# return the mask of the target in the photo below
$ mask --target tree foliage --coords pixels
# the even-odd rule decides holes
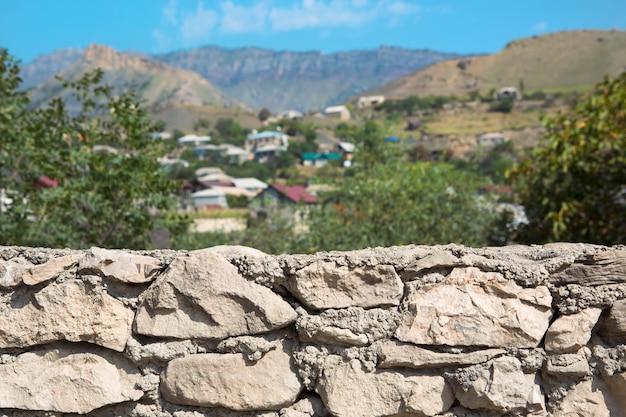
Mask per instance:
[[[335,185],[333,191],[325,195],[320,209],[312,211],[309,224],[310,246],[316,250],[348,250],[373,246],[389,246],[415,243],[424,245],[455,243],[478,246],[501,240],[492,235],[506,232],[495,227],[496,216],[488,203],[477,198],[477,190],[482,181],[480,177],[456,169],[450,164],[438,162],[423,162],[409,163],[400,159],[391,159],[384,163],[377,164],[366,170],[360,170],[352,177],[344,178]]]
[[[161,127],[153,122],[132,93],[115,96],[109,87],[99,84],[103,74],[100,70],[87,73],[76,82],[62,81],[64,87],[72,92],[81,105],[80,113],[70,116],[63,99],[53,99],[45,109],[28,110],[28,97],[17,89],[21,81],[18,75],[19,68],[5,50],[0,50],[0,165],[0,188],[6,195],[0,214],[0,241],[4,244],[81,248],[93,245],[107,247],[145,248],[150,246],[150,234],[155,228],[165,227],[175,234],[186,230],[186,218],[171,214],[175,204],[171,196],[179,185],[169,179],[157,160],[170,150],[168,142],[152,139],[151,133],[160,131]]]
[[[598,85],[590,95],[576,103],[566,112],[544,120],[547,131],[540,147],[536,148],[528,158],[513,169],[509,174],[510,181],[518,193],[520,203],[524,205],[530,222],[520,233],[519,240],[524,242],[577,241],[605,244],[626,243],[626,139],[626,72],[615,79],[606,79]]]

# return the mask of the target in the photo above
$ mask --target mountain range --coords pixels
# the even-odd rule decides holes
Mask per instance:
[[[322,108],[328,105],[341,103],[355,94],[374,88],[394,79],[442,60],[457,57],[458,54],[444,53],[428,50],[413,50],[391,47],[381,47],[377,49],[332,53],[275,51],[257,48],[228,49],[212,46],[152,56],[141,52],[120,53],[103,46],[93,45],[86,50],[74,48],[61,50],[39,57],[22,67],[23,88],[32,88],[38,101],[51,91],[51,77],[58,74],[64,77],[75,75],[97,64],[106,69],[105,80],[119,88],[149,88],[159,70],[167,72],[159,78],[176,79],[172,67],[195,72],[177,73],[194,79],[188,83],[197,83],[197,74],[223,92],[223,98],[230,97],[256,110],[265,107],[275,112],[289,109],[306,110]],[[220,100],[212,100],[217,104],[221,104]]]

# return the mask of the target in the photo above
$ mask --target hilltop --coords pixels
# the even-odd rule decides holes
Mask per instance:
[[[104,82],[120,92],[134,89],[137,93],[139,99],[144,101],[145,105],[154,111],[174,105],[212,106],[232,108],[245,107],[245,105],[227,96],[208,81],[196,73],[172,67],[160,62],[120,53],[106,46],[92,45],[82,53],[82,57],[61,71],[58,75],[63,78],[70,81],[77,80],[86,72],[100,67],[104,72]],[[34,107],[41,106],[53,98],[58,97],[63,91],[61,84],[55,78],[50,78],[31,89],[31,102]],[[70,97],[66,97],[71,111],[75,103]]]
[[[606,75],[616,75],[626,70],[626,31],[583,30],[560,32],[515,40],[506,45],[500,52],[494,54],[453,59],[437,63],[429,67],[397,79],[365,94],[382,94],[390,98],[403,98],[413,95],[423,96],[430,95],[452,95],[463,96],[474,90],[485,94],[491,89],[506,86],[518,86],[522,83],[526,91],[584,91],[589,89]]]

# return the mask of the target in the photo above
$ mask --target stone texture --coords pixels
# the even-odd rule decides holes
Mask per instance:
[[[556,353],[564,353],[575,352],[587,344],[591,337],[591,332],[600,317],[602,310],[598,308],[589,308],[574,314],[561,316],[554,321],[550,326],[545,337],[545,347],[546,351]]]
[[[160,337],[220,339],[232,336],[261,333],[284,327],[295,321],[297,317],[295,310],[279,296],[269,289],[248,281],[239,275],[236,268],[219,255],[208,253],[200,253],[190,257],[181,257],[173,261],[164,274],[160,276],[142,296],[135,323],[136,331],[141,334]]]
[[[405,413],[416,416],[433,416],[443,412],[450,408],[454,401],[454,395],[442,376],[420,375],[389,371],[365,372],[360,361],[355,359],[347,361],[336,355],[331,355],[326,358],[324,365],[324,373],[318,385],[317,390],[330,413],[337,417],[357,417],[390,416]]]
[[[573,387],[566,395],[558,407],[553,413],[554,417],[586,417],[590,416],[597,417],[615,417],[616,415],[612,415],[606,404],[604,393],[595,385],[593,380],[584,380]]]
[[[56,412],[85,414],[106,405],[137,400],[142,397],[144,392],[135,388],[140,379],[138,371],[122,359],[102,350],[97,353],[80,352],[67,348],[60,348],[44,351],[23,353],[10,362],[0,364],[0,408],[11,408],[25,410],[43,410]]]
[[[0,287],[7,288],[15,287],[22,283],[22,276],[24,271],[28,268],[34,266],[29,262],[19,258],[15,258],[7,261],[0,261]]]
[[[550,282],[559,285],[577,283],[584,284],[590,286],[606,284],[622,283],[626,282],[626,250],[610,250],[593,254],[586,254],[579,257],[574,264],[563,270],[550,276]]]
[[[603,379],[612,394],[616,404],[611,407],[612,414],[610,415],[615,416],[626,417],[626,372],[622,372],[620,373],[616,373],[610,376],[605,376]]]
[[[271,350],[255,363],[248,362],[242,354],[199,354],[173,360],[169,362],[162,378],[161,392],[166,400],[176,404],[207,407],[224,407],[236,411],[276,410],[294,403],[302,387],[291,359],[289,342],[280,349]]]
[[[550,375],[565,378],[582,378],[591,375],[591,371],[585,355],[573,354],[561,354],[563,355],[558,355],[548,358],[546,365],[546,373]]]
[[[162,266],[159,260],[152,257],[129,253],[124,251],[103,249],[92,246],[79,261],[79,271],[94,271],[102,276],[126,283],[142,283],[152,281],[161,270]]]
[[[381,343],[378,349],[379,363],[379,367],[384,368],[399,368],[403,367],[416,369],[427,368],[435,368],[476,364],[487,362],[495,357],[504,355],[506,351],[502,349],[489,349],[466,353],[446,353],[436,352],[410,344],[406,344],[393,341],[386,341]]]
[[[31,286],[53,279],[76,264],[81,257],[79,253],[53,258],[42,264],[33,266],[25,270],[22,275],[22,279],[24,283]]]
[[[427,285],[409,294],[408,305],[396,334],[398,340],[419,344],[462,346],[477,346],[529,348],[538,346],[547,329],[551,315],[551,295],[546,287],[523,288],[509,280],[505,280],[500,274],[483,272],[476,268],[455,268],[446,282],[433,285]]]
[[[514,411],[541,412],[545,410],[544,398],[534,374],[524,374],[521,367],[521,363],[518,359],[511,357],[504,357],[495,359],[486,365],[479,365],[462,370],[450,378],[455,395],[463,406],[470,409],[481,409],[505,412]]]
[[[294,277],[287,282],[288,289],[306,306],[315,310],[336,308],[359,307],[367,308],[394,305],[398,305],[403,293],[403,285],[394,268],[389,265],[381,265],[353,268],[337,265],[333,262],[317,261],[297,271]]]
[[[374,341],[392,337],[398,325],[400,316],[396,309],[384,309],[376,308],[367,310],[357,307],[338,310],[326,310],[317,315],[310,315],[302,308],[298,309],[298,319],[295,326],[302,341],[357,346],[363,346]]]
[[[55,281],[38,291],[26,290],[14,293],[9,302],[0,303],[0,348],[20,348],[63,340],[75,342],[83,341],[100,345],[118,351],[123,351],[131,332],[133,312],[122,303],[108,294],[100,287],[94,287],[78,279],[62,281]]]
[[[441,251],[425,257],[416,261],[404,269],[401,274],[404,279],[409,280],[417,276],[424,271],[437,268],[451,268],[460,265],[460,260],[450,252],[446,251]]]
[[[609,311],[608,315],[600,327],[599,334],[603,340],[613,346],[621,344],[626,344],[626,298],[615,302]]]

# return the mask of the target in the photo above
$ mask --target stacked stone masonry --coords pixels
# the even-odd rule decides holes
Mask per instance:
[[[247,247],[216,247],[192,252],[158,251],[132,252],[92,248],[85,251],[0,247],[0,416],[26,416],[47,417],[73,415],[155,417],[200,417],[555,416],[626,416],[626,247],[605,247],[578,243],[475,249],[454,245],[434,247],[412,246],[300,255],[271,256]]]

